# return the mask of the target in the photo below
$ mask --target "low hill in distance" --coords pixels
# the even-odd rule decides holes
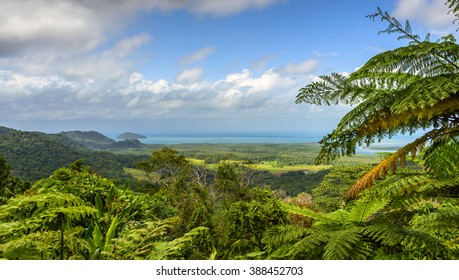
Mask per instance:
[[[132,148],[143,148],[144,144],[140,143],[136,138],[127,138],[123,141],[116,141],[98,132],[94,131],[70,131],[66,132],[60,132],[59,135],[62,135],[71,140],[90,149],[97,150],[121,149]]]
[[[88,148],[93,149],[102,149],[108,146],[116,143],[116,141],[98,132],[94,131],[69,131],[65,132],[60,132],[59,134],[64,136]]]
[[[135,140],[141,139],[145,139],[148,137],[138,134],[129,132],[125,132],[117,136],[116,139],[128,140],[137,139]]]
[[[95,150],[88,147],[89,146],[93,147],[104,144],[108,147],[112,146],[127,147],[143,145],[142,143],[135,143],[124,141],[117,142],[96,132],[69,132],[54,134],[50,134],[39,132],[30,132],[0,127],[0,154],[13,169],[13,175],[25,180],[33,181],[47,177],[55,170],[59,168],[68,166],[80,158],[84,159],[84,165],[88,165],[92,167],[94,171],[102,175],[110,178],[123,180],[133,178],[125,173],[122,167],[134,167],[136,162],[149,158],[144,156],[125,155],[115,154],[105,151]]]

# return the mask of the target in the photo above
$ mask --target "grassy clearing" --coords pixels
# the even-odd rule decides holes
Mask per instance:
[[[148,179],[144,172],[141,170],[135,168],[131,168],[125,167],[123,169],[125,173],[130,175],[136,179],[136,180],[141,181],[148,181]]]
[[[258,170],[265,170],[270,172],[275,175],[279,175],[292,171],[317,171],[321,170],[328,169],[332,166],[330,165],[309,165],[305,164],[291,165],[282,165],[275,162],[262,162],[264,163],[254,165],[254,168]]]
[[[255,169],[267,171],[275,175],[279,175],[292,171],[318,171],[331,168],[334,165],[373,164],[377,163],[381,160],[381,156],[377,154],[370,155],[366,154],[359,154],[352,157],[343,157],[327,165],[313,165],[314,161],[320,150],[320,145],[316,144],[182,144],[178,145],[167,145],[171,148],[176,150],[183,155],[193,164],[205,166],[211,170],[215,170],[221,161],[234,162],[241,164],[248,161],[256,163],[247,165]],[[146,148],[135,150],[125,150],[126,154],[137,155],[150,155],[153,150],[162,148],[162,145],[151,145]],[[132,168],[125,168],[125,172],[137,178],[146,178],[142,171]]]
[[[254,164],[247,164],[245,165],[256,170],[267,171],[275,175],[278,175],[292,171],[317,171],[331,168],[331,165],[311,165],[307,164],[287,165],[281,164],[277,161],[267,161],[262,163]],[[205,161],[199,159],[187,158],[192,164],[205,165]],[[213,164],[207,164],[206,167],[211,170],[216,170],[219,163]],[[240,164],[244,164],[244,161],[234,160],[226,160],[226,162],[232,162]]]

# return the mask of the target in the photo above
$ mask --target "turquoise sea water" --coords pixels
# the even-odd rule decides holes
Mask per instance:
[[[145,139],[140,139],[141,142],[147,144],[238,144],[254,143],[265,144],[300,143],[318,143],[329,131],[258,131],[254,132],[248,131],[230,131],[226,132],[206,131],[169,131],[167,132],[144,132],[146,133],[134,132],[148,137]],[[357,153],[364,154],[371,154],[377,152],[391,152],[415,139],[417,135],[399,135],[390,139],[386,139],[379,143],[372,144],[370,148],[366,147],[357,147]],[[114,139],[123,132],[117,133],[106,133],[104,134]]]
[[[148,138],[146,139],[141,139],[140,142],[147,144],[177,144],[192,143],[225,144],[229,143],[233,144],[252,143],[316,143],[321,140],[325,132],[310,131],[312,132],[178,132],[156,133],[150,133],[142,134]]]

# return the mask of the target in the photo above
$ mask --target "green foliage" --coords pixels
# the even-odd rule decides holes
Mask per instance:
[[[357,179],[370,170],[371,166],[361,164],[363,165],[334,166],[315,189],[312,190],[313,198],[313,208],[325,212],[329,212],[337,210],[343,207],[345,203],[344,195],[349,188],[354,184]]]
[[[436,43],[426,41],[420,42],[419,37],[412,34],[409,22],[404,29],[396,19],[378,9],[372,18],[379,17],[389,23],[389,27],[383,31],[388,33],[397,32],[402,34],[402,38],[410,38],[411,45],[382,53],[372,58],[362,67],[347,77],[337,74],[323,77],[322,81],[313,83],[301,89],[297,97],[297,103],[304,102],[322,104],[323,100],[359,104],[341,120],[335,130],[321,141],[322,149],[317,161],[333,159],[342,155],[351,155],[355,153],[355,145],[365,143],[370,144],[385,137],[390,137],[398,133],[411,133],[420,129],[429,130],[422,136],[383,160],[349,190],[348,196],[356,196],[362,190],[372,186],[373,181],[384,177],[391,170],[395,172],[397,162],[404,166],[408,153],[414,157],[427,146],[429,146],[424,155],[425,166],[437,176],[447,176],[453,174],[457,167],[457,156],[459,148],[455,140],[459,133],[458,120],[459,98],[459,46],[455,42],[455,38],[451,35]]]
[[[205,227],[196,227],[182,236],[169,242],[165,242],[157,243],[154,250],[149,254],[148,259],[167,260],[196,259],[207,259],[210,257],[214,250],[211,240],[209,229]]]
[[[170,231],[180,223],[180,219],[178,217],[174,217],[163,220],[147,221],[139,224],[133,223],[128,223],[128,228],[126,228],[114,242],[113,249],[107,257],[111,259],[122,259],[127,260],[146,259],[150,258],[150,254],[154,251],[158,244],[167,240],[167,236]]]
[[[437,211],[434,206],[426,208],[424,203],[394,203],[394,200],[405,200],[410,199],[404,193],[394,196],[387,197],[387,193],[378,191],[378,185],[371,192],[367,192],[347,206],[347,210],[340,209],[330,213],[320,213],[289,204],[283,204],[284,209],[297,215],[313,218],[314,222],[311,228],[301,228],[283,227],[270,229],[263,238],[267,243],[271,258],[336,259],[450,259],[455,259],[458,253],[457,246],[457,224],[455,220],[457,213],[449,207],[439,214],[431,214]],[[436,220],[440,223],[428,227],[428,223]],[[443,221],[445,229],[439,226]],[[446,217],[451,218],[448,222]]]
[[[264,232],[269,228],[274,226],[288,223],[286,212],[281,208],[278,200],[272,197],[272,194],[268,191],[256,190],[253,191],[257,193],[257,198],[250,201],[239,201],[231,204],[231,205],[224,213],[225,220],[227,220],[227,240],[232,243],[234,241],[240,240],[243,242],[248,242],[245,248],[239,247],[237,252],[240,254],[245,254],[254,250],[254,249],[263,250],[264,244],[262,240]]]
[[[108,146],[113,145],[117,142],[116,141],[99,133],[95,131],[71,131],[67,132],[60,132],[57,136],[63,136],[75,142],[88,148],[95,149],[101,149]]]
[[[30,187],[28,182],[23,182],[19,180],[20,179],[11,175],[11,168],[1,156],[0,158],[0,205],[4,204],[7,200],[7,199],[15,196],[22,193]]]
[[[143,161],[138,163],[137,167],[145,172],[145,174],[153,184],[159,183],[162,179],[168,184],[177,176],[187,168],[188,168],[189,164],[183,155],[179,155],[176,151],[167,147],[163,147],[162,149],[156,150],[153,152],[149,161]]]
[[[6,204],[0,207],[0,219],[1,223],[0,238],[0,252],[5,258],[30,259],[56,258],[65,259],[98,258],[103,257],[107,250],[111,250],[113,242],[121,227],[128,222],[152,217],[147,215],[147,211],[141,213],[140,210],[144,210],[140,202],[139,196],[134,195],[127,186],[123,189],[117,187],[114,183],[91,172],[89,168],[83,166],[82,161],[77,161],[69,168],[62,168],[57,170],[48,178],[39,181],[24,195],[18,195],[8,200]]]
[[[282,174],[279,176],[270,175],[265,177],[263,181],[265,184],[270,186],[272,190],[279,190],[285,192],[285,194],[292,197],[304,192],[308,193],[312,193],[313,189],[317,188],[324,178],[331,170],[321,170],[316,172],[292,171]]]
[[[93,151],[61,134],[48,134],[36,132],[27,132],[10,129],[5,129],[4,133],[0,133],[0,154],[13,167],[13,174],[23,180],[29,180],[34,181],[51,175],[54,170],[69,165],[80,158],[84,158],[93,168],[98,173],[112,178],[124,180],[133,178],[124,174],[123,166],[129,166],[133,167],[135,162],[144,157],[129,155],[117,155],[107,152],[97,151]]]
[[[458,172],[459,98],[459,46],[451,34],[434,43],[429,42],[429,34],[423,42],[418,35],[413,34],[409,22],[403,26],[397,20],[379,9],[371,17],[388,22],[388,27],[379,33],[400,33],[399,39],[410,39],[408,46],[384,52],[373,57],[366,64],[350,75],[332,74],[301,89],[297,97],[297,103],[303,102],[320,105],[328,105],[341,103],[355,105],[351,111],[344,116],[334,131],[321,140],[322,148],[316,162],[329,161],[345,155],[354,155],[356,145],[371,144],[386,137],[391,137],[399,133],[412,133],[424,128],[425,134],[384,158],[381,162],[365,173],[348,189],[343,200],[337,200],[341,203],[328,210],[335,210],[325,214],[292,206],[286,208],[294,214],[314,218],[310,231],[283,241],[291,245],[292,250],[274,251],[273,256],[337,259],[383,258],[404,259],[456,259],[458,254],[457,239]],[[338,191],[336,186],[325,187],[331,183],[326,178],[313,192],[317,204],[323,197],[323,190]],[[412,159],[419,155],[425,171],[417,169],[400,169],[406,166],[407,158],[411,153]],[[457,1],[447,1],[452,12],[457,13]]]
[[[335,130],[321,141],[323,148],[318,160],[333,159],[340,155],[350,155],[355,153],[355,145],[365,143],[369,144],[378,139],[398,133],[412,132],[420,128],[443,127],[439,134],[454,133],[457,106],[458,76],[455,62],[459,57],[459,46],[449,41],[444,41],[439,43],[424,42],[417,44],[382,53],[369,60],[365,65],[348,77],[335,74],[325,77],[321,81],[313,83],[302,89],[297,97],[297,102],[305,102],[319,104],[323,101],[330,102],[358,103],[358,105],[343,118]],[[437,56],[437,52],[448,56],[450,63]]]
[[[215,178],[215,182],[214,187],[218,193],[222,196],[230,203],[242,199],[247,195],[249,191],[249,187],[250,183],[246,182],[248,178],[244,176],[245,167],[242,166],[237,163],[233,162],[222,162],[217,168]]]
[[[96,210],[92,207],[88,205],[80,198],[71,194],[53,193],[44,193],[28,196],[19,196],[8,200],[8,203],[0,207],[0,220],[2,221],[0,229],[0,241],[1,239],[0,252],[3,257],[15,259],[40,259],[44,255],[55,259],[63,255],[63,251],[56,248],[56,244],[63,245],[59,239],[61,227],[65,227],[65,223],[71,223],[75,226],[80,222],[90,219],[95,214]],[[28,255],[22,255],[22,251],[28,251]],[[49,234],[38,234],[46,230]],[[67,246],[66,251],[71,251],[71,247]]]

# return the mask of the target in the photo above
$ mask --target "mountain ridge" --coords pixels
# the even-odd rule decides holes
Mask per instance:
[[[84,164],[92,167],[94,171],[106,177],[125,180],[133,178],[124,173],[123,167],[134,167],[137,162],[146,159],[136,156],[129,156],[111,153],[109,149],[137,147],[144,144],[131,141],[128,142],[124,141],[117,142],[107,137],[112,141],[102,144],[106,140],[103,135],[97,132],[78,132],[74,133],[70,132],[53,134],[33,131],[23,131],[0,126],[0,157],[4,158],[8,164],[12,167],[13,175],[25,180],[33,181],[50,176],[56,169],[68,166],[78,159],[84,159]],[[94,143],[99,144],[100,149],[95,148]],[[88,141],[99,138],[99,142],[95,141]]]

